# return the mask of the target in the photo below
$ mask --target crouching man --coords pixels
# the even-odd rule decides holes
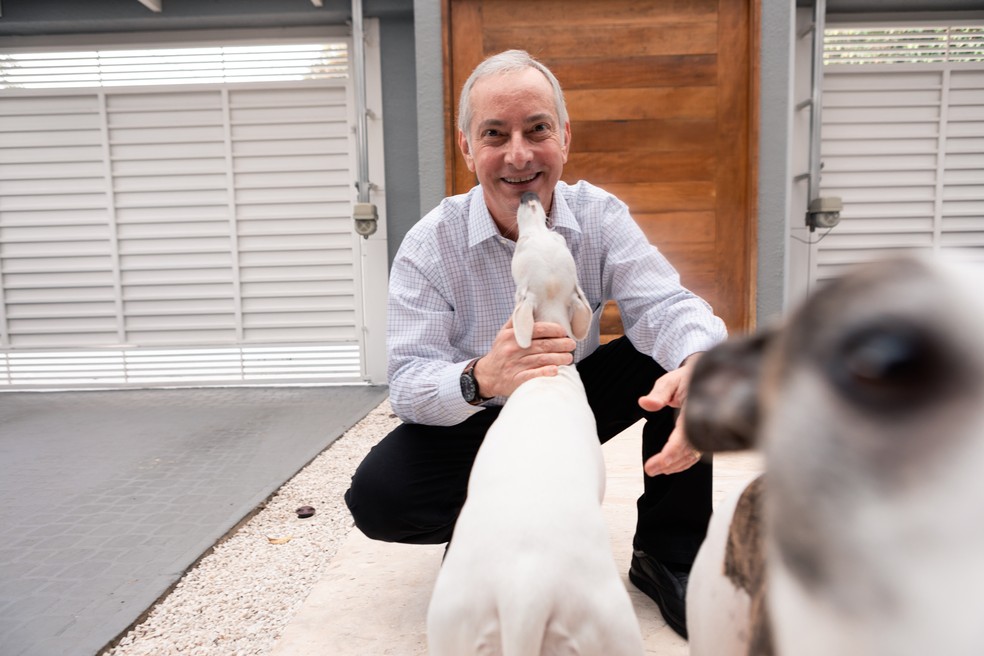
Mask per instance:
[[[725,326],[704,301],[681,286],[677,272],[645,237],[619,199],[583,181],[570,186],[560,180],[569,149],[571,130],[561,87],[550,70],[524,52],[512,50],[490,57],[477,67],[461,90],[458,144],[479,184],[466,194],[445,199],[408,232],[392,265],[388,309],[389,400],[403,423],[376,445],[357,469],[345,498],[359,529],[372,539],[419,544],[448,542],[465,498],[471,466],[483,439],[506,399],[522,383],[534,377],[556,375],[560,366],[576,363],[603,443],[643,417],[644,494],[639,498],[630,580],[655,601],[671,628],[686,638],[685,595],[689,571],[705,533],[711,511],[711,468],[687,442],[675,411],[685,399],[694,356],[726,338]],[[510,265],[517,235],[517,210],[524,192],[537,193],[547,213],[550,228],[563,236],[575,259],[580,284],[594,313],[588,338],[577,345],[558,324],[536,323],[529,348],[518,347],[511,324],[515,288]],[[626,336],[599,347],[599,316],[608,299],[619,303]]]

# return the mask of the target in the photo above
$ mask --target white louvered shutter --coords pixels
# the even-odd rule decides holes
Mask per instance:
[[[364,381],[360,243],[351,226],[355,161],[350,80],[338,76],[315,80],[42,91],[0,91],[0,285],[2,295],[0,384],[14,387]]]
[[[942,88],[942,71],[883,72],[833,72],[825,71],[821,190],[822,196],[840,196],[845,204],[841,223],[817,245],[816,278],[821,280],[836,276],[845,266],[874,259],[901,248],[932,248],[936,226],[935,206]]]
[[[833,278],[850,265],[870,261],[899,250],[936,251],[958,248],[970,249],[951,256],[984,261],[984,29],[946,27],[873,30],[835,30],[827,36],[823,99],[821,196],[841,196],[844,204],[841,223],[828,234],[815,232],[810,283]]]

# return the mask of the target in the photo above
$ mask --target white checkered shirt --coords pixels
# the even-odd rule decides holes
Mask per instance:
[[[467,362],[488,352],[495,336],[513,313],[515,286],[511,273],[511,259],[516,243],[501,236],[485,204],[481,186],[477,186],[466,194],[446,198],[408,232],[393,262],[390,277],[387,336],[390,401],[395,413],[405,422],[447,426],[457,424],[483,408],[467,404],[460,391],[459,378]],[[673,370],[690,354],[703,351],[726,337],[726,328],[707,303],[681,286],[677,271],[647,239],[631,217],[626,205],[608,192],[582,181],[572,185],[561,182],[556,186],[550,220],[551,228],[564,237],[576,262],[579,282],[594,312],[589,337],[577,345],[574,361],[579,361],[599,346],[599,317],[607,299],[617,301],[627,336],[639,351],[650,354],[665,370]],[[505,399],[497,397],[485,405],[502,404]]]

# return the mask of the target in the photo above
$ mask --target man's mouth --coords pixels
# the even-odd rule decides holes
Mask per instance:
[[[528,176],[518,177],[503,177],[502,180],[510,184],[522,184],[534,180],[540,173],[534,173]]]

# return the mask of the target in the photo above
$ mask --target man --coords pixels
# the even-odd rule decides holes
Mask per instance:
[[[571,130],[561,88],[551,71],[522,51],[508,51],[485,60],[472,74],[461,92],[458,145],[480,184],[466,194],[447,198],[409,231],[393,263],[390,286],[388,335],[390,402],[403,423],[373,448],[356,472],[345,498],[357,525],[370,539],[423,544],[448,542],[465,497],[470,469],[479,446],[506,399],[521,383],[534,377],[556,375],[558,367],[576,361],[603,443],[643,417],[644,494],[640,497],[630,580],[656,601],[669,625],[686,638],[684,595],[689,571],[706,529],[711,510],[711,468],[687,442],[674,410],[683,404],[695,356],[726,337],[725,327],[705,302],[680,286],[678,274],[646,239],[619,199],[582,181],[572,186],[559,181],[570,148]],[[579,280],[594,312],[590,336],[578,345],[557,324],[537,323],[529,349],[517,346],[510,321],[515,287],[509,268],[517,234],[516,214],[522,194],[535,191],[547,211],[551,228],[565,237],[577,264]],[[606,299],[618,300],[627,336],[600,347],[598,319]]]

